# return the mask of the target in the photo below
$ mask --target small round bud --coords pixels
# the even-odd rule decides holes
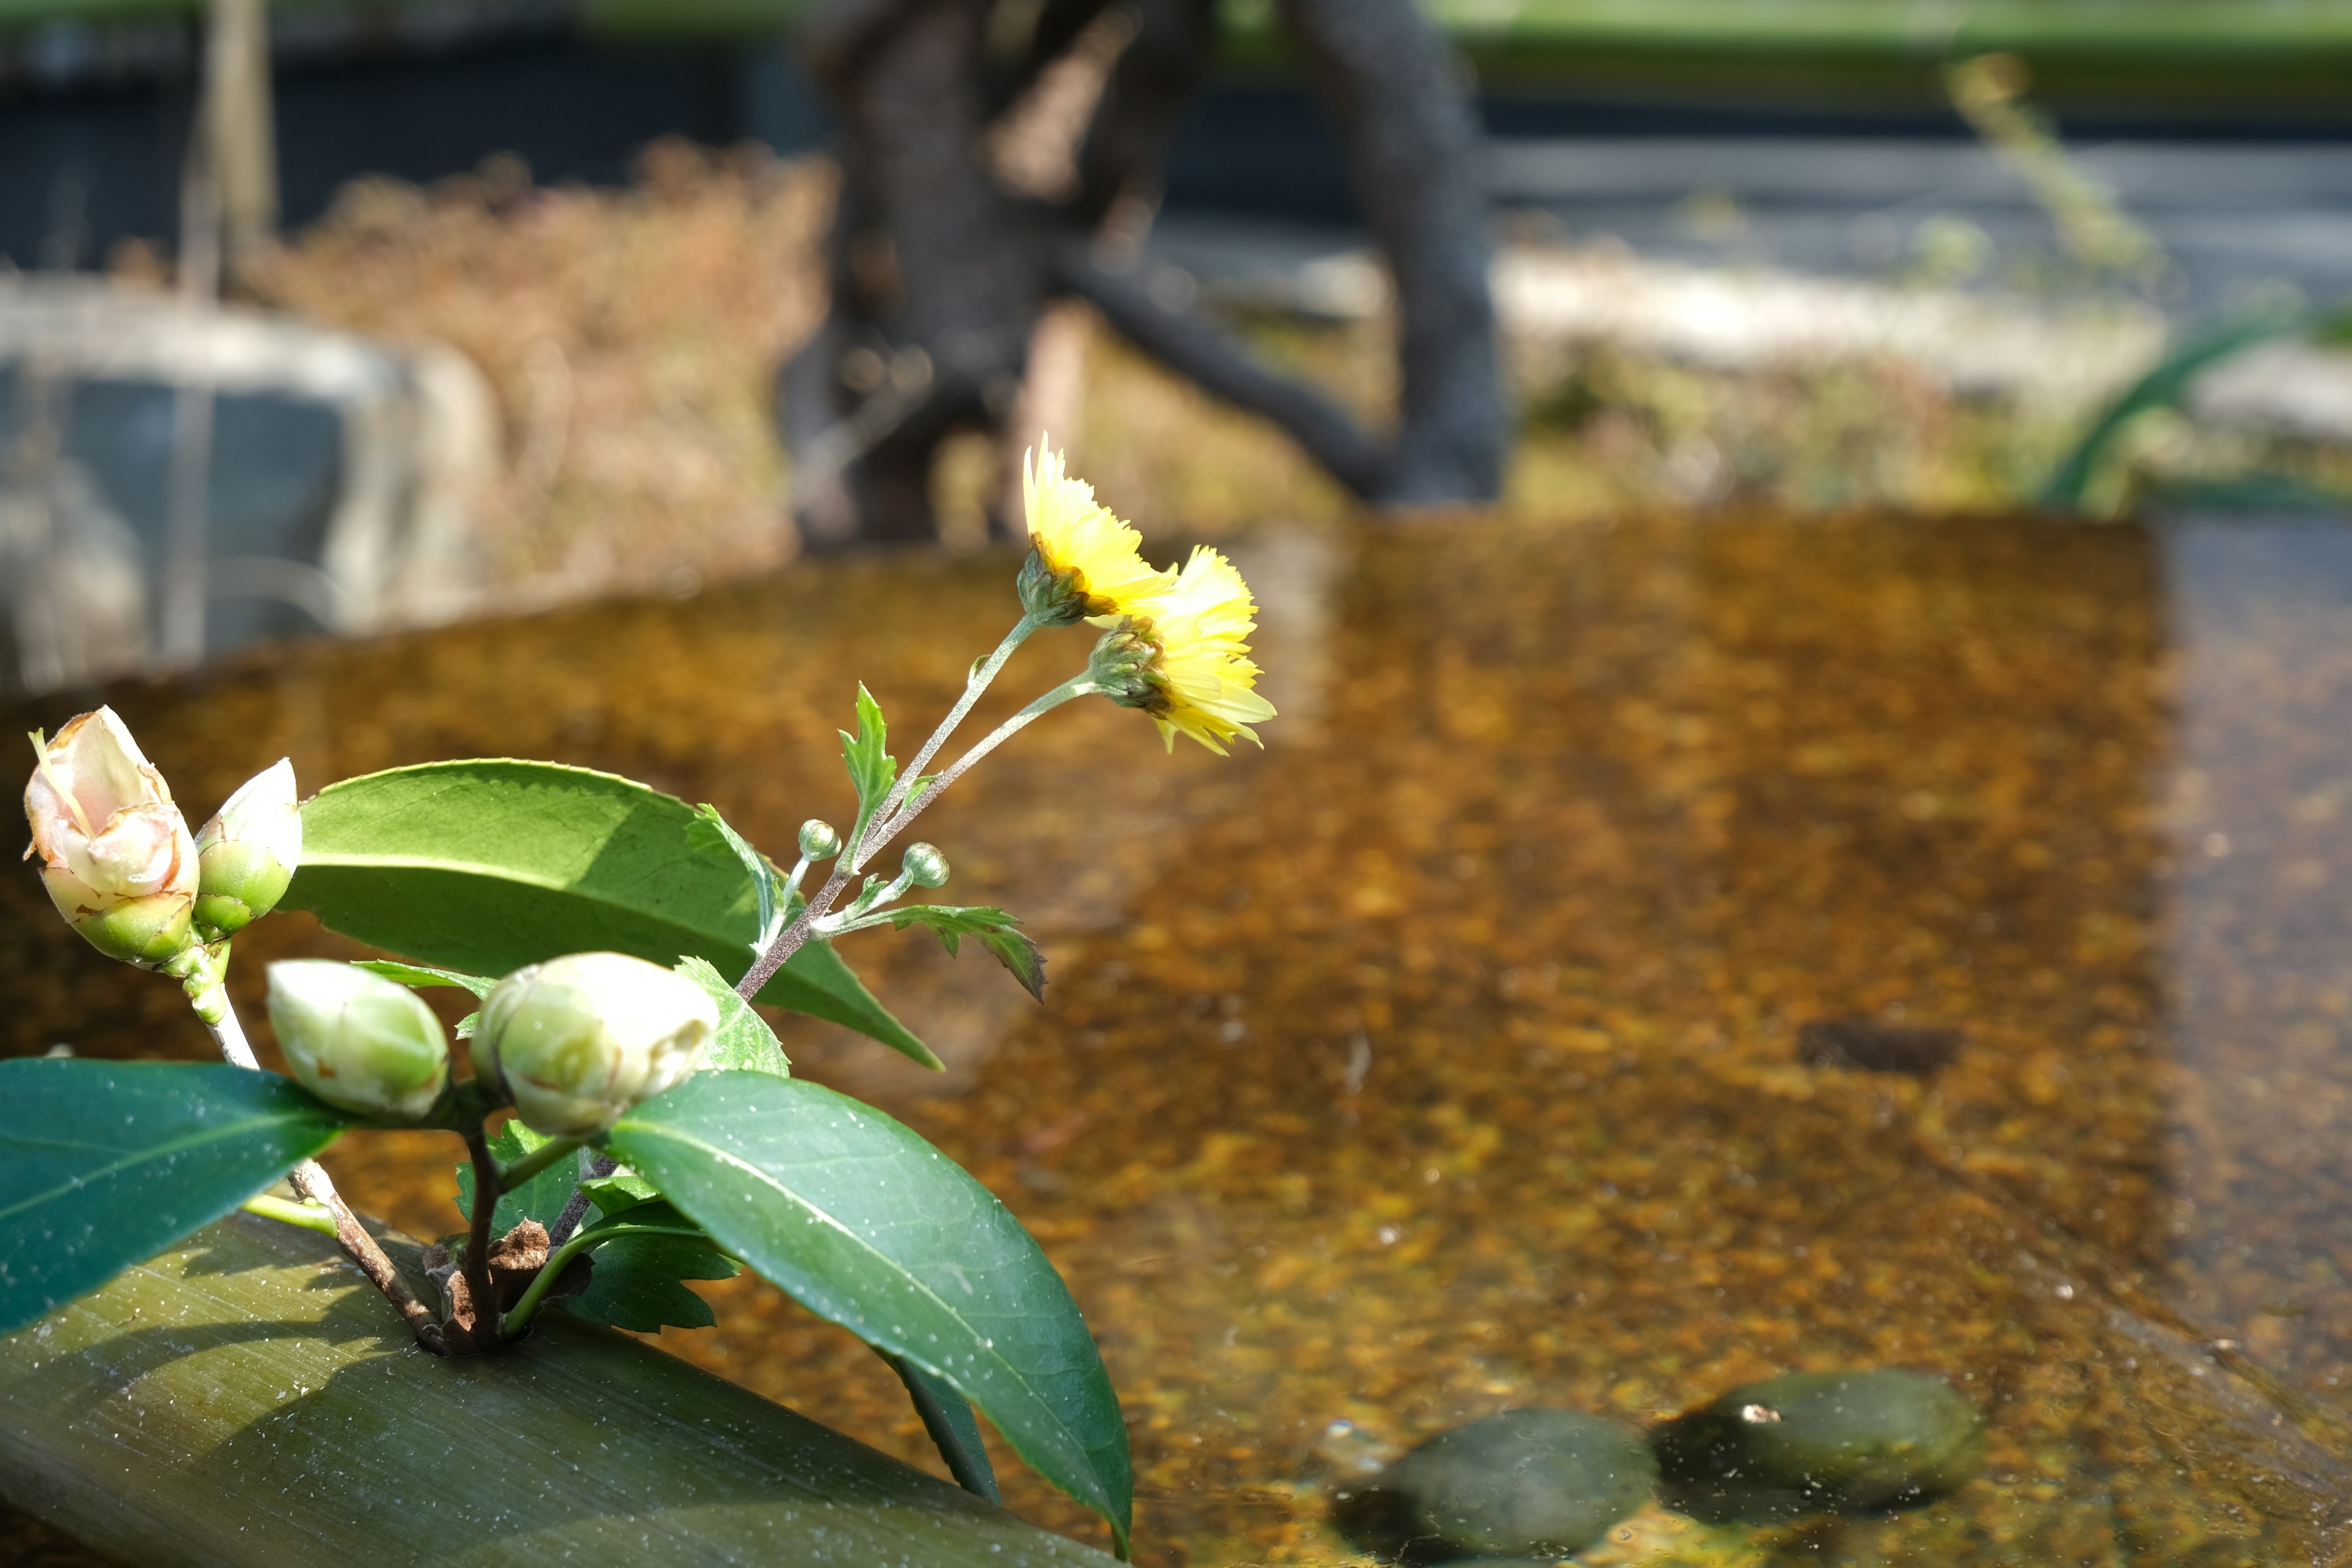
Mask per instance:
[[[918,842],[906,848],[900,868],[914,885],[927,889],[938,889],[949,880],[950,868],[946,858],[936,847],[927,842]]]
[[[201,877],[194,918],[211,938],[232,934],[277,906],[301,858],[301,821],[290,761],[283,760],[243,784],[195,837]]]
[[[363,1114],[412,1122],[430,1113],[449,1082],[450,1060],[446,1035],[432,1010],[406,986],[352,965],[321,959],[278,962],[268,966],[268,1010],[292,1076],[327,1103]]]
[[[799,828],[798,847],[801,855],[812,862],[827,860],[838,854],[842,847],[839,835],[832,826],[819,819],[808,819]]]
[[[588,1137],[603,1131],[631,1106],[673,1086],[693,1071],[718,1024],[717,1005],[699,986],[681,974],[634,957],[608,952],[569,955],[520,970],[503,979],[485,998],[472,1051],[478,1077],[509,1099],[523,1123],[549,1137]]]

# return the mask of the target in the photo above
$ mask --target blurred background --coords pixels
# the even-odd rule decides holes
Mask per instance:
[[[612,592],[681,593],[814,549],[892,542],[970,550],[1008,531],[1009,469],[1045,428],[1122,513],[1191,537],[1360,510],[1492,505],[1563,523],[1659,510],[2123,514],[2164,506],[2328,510],[2347,489],[2352,378],[2329,311],[2352,288],[2352,5],[2314,0],[1445,0],[1415,40],[1405,3],[1134,0],[0,0],[0,688],[37,691],[194,659],[262,637],[376,630]],[[971,85],[956,112],[891,140],[943,82]],[[939,78],[872,39],[942,37]],[[1379,164],[1381,124],[1419,136],[1419,163]],[[892,213],[946,214],[916,236]]]

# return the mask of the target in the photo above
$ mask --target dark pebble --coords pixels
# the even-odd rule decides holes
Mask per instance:
[[[1660,1428],[1653,1436],[1667,1505],[1711,1522],[1783,1521],[1822,1511],[1870,1516],[1923,1505],[1952,1491],[1976,1475],[1983,1462],[1983,1420],[1977,1409],[1941,1379],[1895,1369],[1789,1374],[1740,1387]]]
[[[1927,1076],[1949,1064],[1963,1041],[1959,1031],[1948,1028],[1886,1025],[1864,1017],[1809,1022],[1800,1026],[1798,1040],[1801,1058],[1810,1066]]]
[[[1464,1425],[1433,1437],[1365,1481],[1335,1493],[1334,1522],[1360,1547],[1390,1562],[1411,1565],[1497,1558],[1555,1560],[1583,1549],[1655,1494],[1657,1462],[1640,1434],[1622,1423],[1572,1410],[1529,1408],[1511,1411]]]

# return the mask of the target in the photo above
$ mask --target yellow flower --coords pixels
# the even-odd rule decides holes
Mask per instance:
[[[1047,624],[1069,625],[1080,619],[1128,615],[1141,599],[1168,588],[1175,574],[1149,566],[1139,556],[1139,535],[1096,500],[1089,484],[1066,475],[1062,455],[1049,449],[1024,455],[1024,496],[1032,551],[1019,581],[1025,609]]]
[[[1180,731],[1221,755],[1235,734],[1261,743],[1250,726],[1276,716],[1274,707],[1254,689],[1260,668],[1249,658],[1247,637],[1255,626],[1254,598],[1240,574],[1220,552],[1201,545],[1160,594],[1139,602],[1126,621],[1099,644],[1094,664],[1098,682],[1116,701],[1147,711],[1154,718],[1171,751]]]

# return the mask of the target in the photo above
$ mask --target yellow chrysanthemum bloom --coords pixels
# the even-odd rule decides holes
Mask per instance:
[[[1180,731],[1220,755],[1236,734],[1262,744],[1250,726],[1275,717],[1276,710],[1255,688],[1260,668],[1250,659],[1247,635],[1255,628],[1254,598],[1240,574],[1219,551],[1201,545],[1160,593],[1141,602],[1098,647],[1094,665],[1098,683],[1115,700],[1151,714],[1171,750]]]
[[[1090,485],[1066,474],[1063,455],[1048,449],[1024,454],[1024,499],[1032,551],[1019,580],[1024,607],[1046,624],[1072,624],[1080,619],[1130,615],[1143,599],[1167,590],[1175,574],[1150,567],[1140,557],[1140,535],[1096,500]]]

